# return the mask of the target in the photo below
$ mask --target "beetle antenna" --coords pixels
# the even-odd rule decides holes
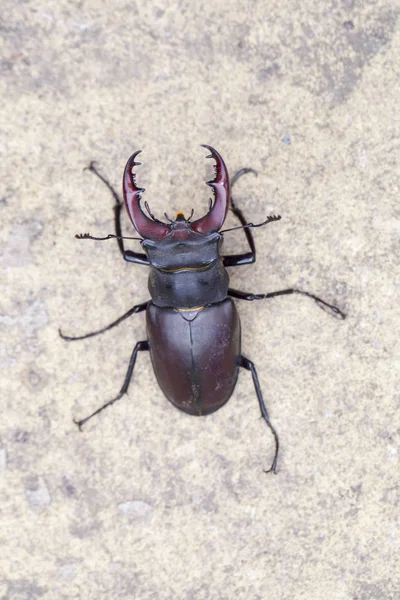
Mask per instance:
[[[156,220],[150,209],[149,205],[147,201],[144,201],[144,205],[148,213],[153,220],[156,221]]]
[[[105,237],[96,237],[92,236],[88,233],[84,233],[80,234],[76,234],[75,237],[77,239],[90,239],[98,241],[102,241],[110,239],[122,239],[143,241],[143,238],[137,237],[132,237],[118,236],[113,234],[109,234]]]
[[[220,233],[224,233],[229,232],[235,230],[247,228],[257,228],[265,225],[272,222],[278,221],[282,218],[281,217],[280,215],[271,215],[273,216],[268,216],[266,220],[262,222],[257,224],[249,223],[244,225],[231,228],[220,231]]]
[[[151,211],[148,203],[145,200],[144,204],[147,211],[150,216],[154,222],[159,223],[165,224],[163,222],[156,218],[152,212]]]
[[[169,222],[172,223],[174,222],[171,218],[170,219],[166,212],[164,212],[164,215]]]
[[[186,220],[189,221],[192,219],[192,218],[194,214],[194,210],[192,207],[191,213],[188,219]]]

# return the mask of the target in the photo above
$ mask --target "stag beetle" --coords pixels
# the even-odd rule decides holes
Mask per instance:
[[[260,224],[249,223],[232,199],[230,188],[244,173],[255,172],[251,169],[242,169],[229,181],[228,171],[220,154],[210,146],[204,145],[212,153],[207,157],[215,160],[215,178],[207,183],[215,192],[206,215],[192,222],[193,211],[188,219],[179,211],[174,221],[164,214],[168,222],[158,221],[145,201],[148,216],[141,210],[140,201],[144,189],[137,187],[132,168],[141,164],[135,160],[140,151],[134,153],[127,162],[123,177],[123,192],[127,213],[141,238],[125,238],[121,232],[121,200],[110,184],[96,169],[93,163],[87,168],[104,182],[114,196],[115,227],[116,233],[103,238],[96,238],[88,234],[76,235],[81,239],[104,239],[116,238],[122,255],[126,261],[150,266],[149,282],[150,300],[135,306],[111,324],[97,331],[78,337],[65,336],[60,330],[60,336],[67,341],[83,339],[100,334],[111,329],[133,314],[146,311],[147,339],[136,343],[132,353],[124,382],[119,394],[87,417],[75,422],[81,429],[83,424],[127,393],[132,376],[138,352],[149,351],[157,381],[168,400],[179,409],[191,415],[202,416],[218,410],[229,400],[235,387],[240,366],[251,372],[262,417],[274,436],[275,452],[271,466],[266,472],[276,472],[279,447],[278,436],[270,420],[263,398],[255,365],[241,354],[241,329],[239,317],[232,298],[253,301],[296,293],[312,298],[322,308],[343,320],[346,316],[341,310],[308,292],[292,288],[263,294],[253,294],[229,288],[229,278],[226,268],[253,263],[256,259],[256,250],[251,229],[279,220],[281,216],[270,216]],[[220,254],[224,232],[244,228],[250,252],[225,256]],[[240,222],[240,226],[221,231],[229,208]],[[125,249],[123,239],[140,239],[144,254]]]

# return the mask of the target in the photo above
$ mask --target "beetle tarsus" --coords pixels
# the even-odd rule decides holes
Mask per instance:
[[[264,473],[268,474],[270,473],[277,474],[277,460],[274,459],[274,460],[270,468],[267,470],[264,469]]]
[[[271,431],[274,437],[275,445],[275,453],[273,461],[271,466],[269,470],[263,472],[267,473],[272,472],[276,473],[277,462],[279,450],[279,440],[278,435],[270,420],[266,406],[263,397],[255,366],[253,362],[241,355],[239,365],[247,370],[251,372],[254,386],[259,404],[261,416]]]
[[[309,297],[314,300],[319,307],[326,312],[334,316],[343,320],[346,318],[346,314],[339,309],[339,308],[335,306],[330,304],[317,296],[311,293],[304,291],[293,289],[292,291],[288,290],[287,293],[297,293]]]
[[[74,423],[78,426],[79,430],[82,431],[82,426],[86,423],[93,417],[100,413],[101,411],[115,403],[118,400],[123,396],[126,391],[122,393],[121,392],[114,398],[110,401],[109,401],[90,415],[87,417],[83,419],[78,421],[74,419]]]
[[[89,170],[90,171],[97,173],[95,165],[97,164],[96,161],[91,161],[87,167],[84,167],[83,171]]]
[[[63,334],[61,330],[61,328],[59,328],[58,331],[59,335],[62,339],[66,341],[70,341],[74,339],[75,338],[72,338]]]
[[[78,421],[74,419],[73,420],[73,421],[77,426],[80,432],[81,431],[82,433],[82,425],[85,423],[86,419],[85,419]]]
[[[78,426],[80,430],[83,425],[89,420],[93,417],[101,412],[108,407],[112,405],[117,401],[125,394],[127,393],[132,376],[138,352],[141,351],[149,351],[149,344],[147,340],[143,341],[137,342],[134,348],[130,359],[128,368],[123,385],[118,395],[114,398],[106,403],[87,417],[79,421],[73,420]]]
[[[342,312],[339,308],[324,301],[318,298],[314,298],[319,307],[326,312],[330,314],[333,313],[332,317],[333,316],[336,316],[342,320],[345,320],[347,316],[346,313]],[[326,310],[329,309],[331,310]]]

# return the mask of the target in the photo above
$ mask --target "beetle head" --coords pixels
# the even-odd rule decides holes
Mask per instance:
[[[228,210],[230,197],[228,172],[223,159],[216,150],[209,146],[203,145],[212,153],[207,157],[216,160],[215,178],[207,184],[214,190],[214,202],[210,204],[210,209],[206,215],[192,223],[190,219],[186,219],[181,211],[177,213],[175,220],[168,219],[169,223],[161,222],[153,216],[146,205],[150,218],[145,214],[140,205],[141,196],[145,189],[136,186],[135,175],[132,171],[133,167],[139,165],[135,160],[140,151],[134,153],[129,159],[126,165],[123,178],[123,191],[126,208],[130,218],[135,228],[144,240],[150,240],[156,242],[160,241],[169,236],[175,240],[189,240],[196,236],[208,236],[219,231],[223,224]]]

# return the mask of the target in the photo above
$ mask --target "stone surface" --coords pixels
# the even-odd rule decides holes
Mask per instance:
[[[397,600],[400,596],[398,559],[399,537],[399,165],[398,71],[400,42],[398,3],[381,0],[364,2],[303,0],[195,3],[191,2],[23,2],[5,0],[2,51],[3,135],[1,170],[1,376],[2,418],[0,426],[1,521],[0,596],[4,600],[40,599],[241,600]],[[102,337],[67,344],[58,337],[58,327],[75,336],[105,325],[148,297],[146,267],[124,264],[115,242],[75,241],[74,233],[87,232],[102,236],[113,231],[113,200],[106,188],[84,168],[93,160],[118,190],[126,160],[134,150],[143,149],[137,177],[155,216],[194,209],[196,218],[206,211],[209,189],[203,184],[213,174],[201,143],[213,145],[223,155],[231,172],[250,166],[259,172],[237,182],[236,201],[250,220],[257,223],[270,214],[282,214],[282,220],[255,231],[257,264],[232,270],[232,288],[263,293],[295,286],[319,295],[349,312],[344,323],[329,316],[304,297],[285,297],[255,304],[237,301],[243,327],[243,353],[256,363],[263,392],[281,443],[278,476],[264,475],[273,455],[273,439],[261,420],[249,373],[242,372],[233,397],[225,407],[207,418],[193,418],[174,409],[158,389],[148,356],[140,355],[129,395],[78,431],[71,419],[84,417],[119,392],[134,343],[146,337],[143,314],[136,315]],[[225,252],[246,251],[244,233],[238,231],[225,234]],[[134,236],[126,218],[125,233]]]

